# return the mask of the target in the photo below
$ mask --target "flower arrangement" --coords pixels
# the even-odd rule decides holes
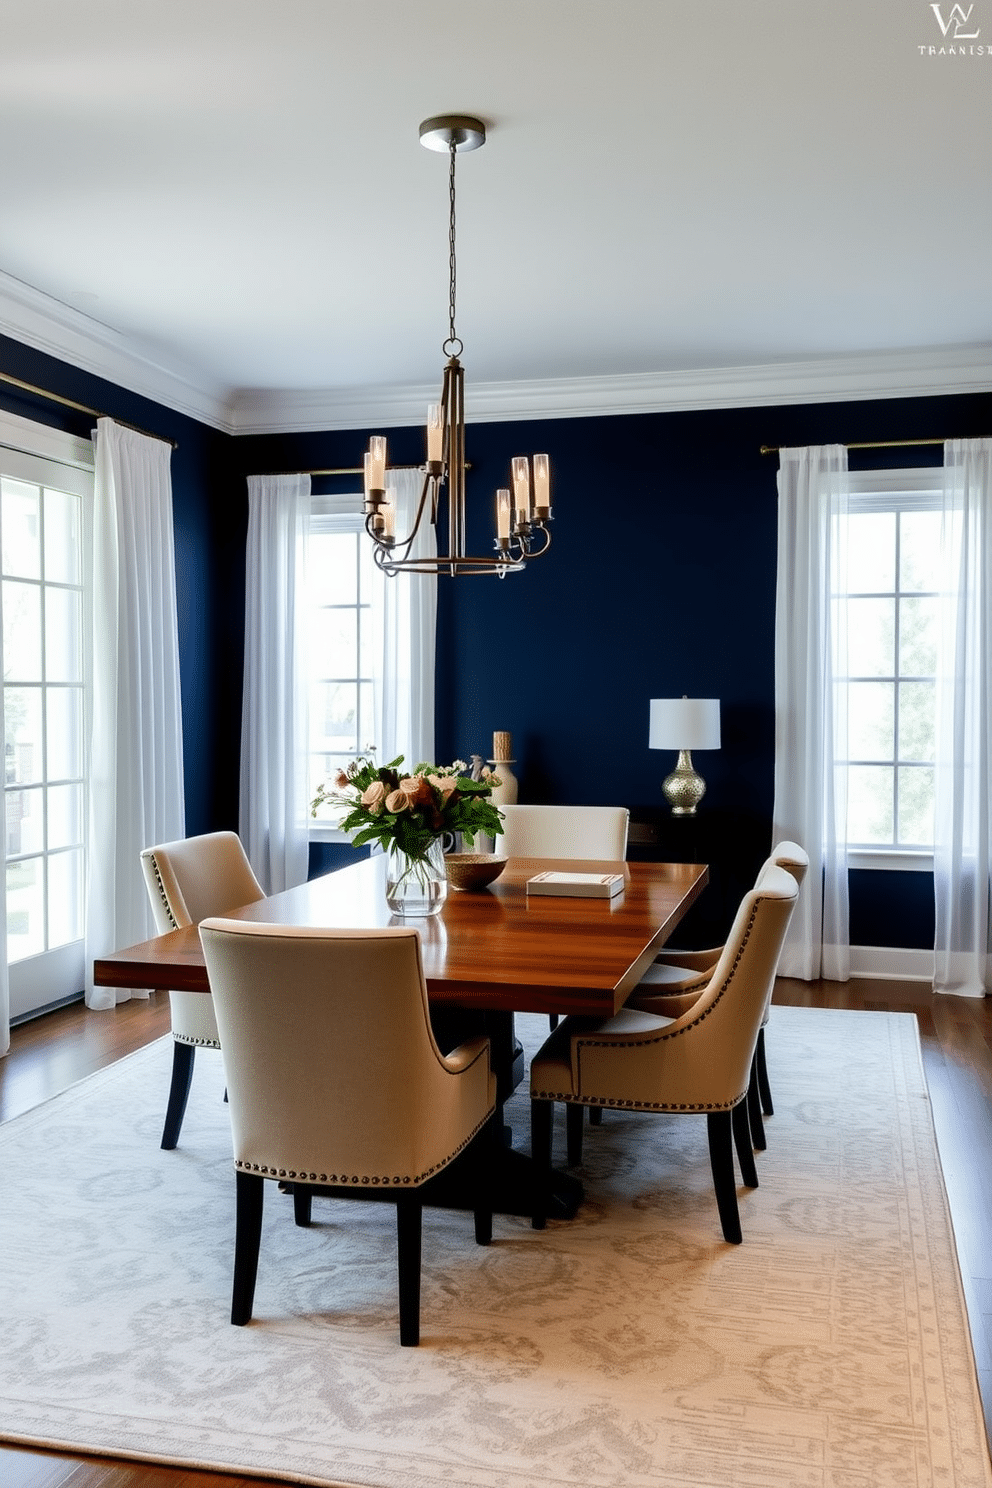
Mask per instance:
[[[311,804],[311,815],[324,803],[348,807],[340,823],[341,830],[355,834],[351,840],[356,848],[377,841],[385,851],[394,848],[415,860],[424,858],[443,833],[461,833],[470,847],[479,831],[494,836],[502,834],[502,815],[489,798],[493,789],[502,782],[485,766],[478,781],[467,776],[468,765],[460,759],[445,767],[420,762],[411,775],[401,775],[402,756],[381,767],[367,754],[353,761],[345,770],[338,771],[332,785],[321,784]]]

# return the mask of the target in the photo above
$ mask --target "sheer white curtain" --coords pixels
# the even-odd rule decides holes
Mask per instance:
[[[940,668],[937,687],[937,722],[934,872],[936,924],[934,989],[939,992],[982,997],[992,984],[989,951],[990,911],[990,785],[992,781],[992,635],[992,440],[954,440],[945,444],[942,557],[944,561]]]
[[[4,885],[4,892],[0,894],[0,1057],[8,1053],[10,1044],[10,1000],[7,946],[6,913],[6,894]],[[0,790],[0,843],[3,847],[3,860],[5,860],[7,839],[5,809],[6,793]],[[0,686],[0,737],[6,738],[3,697],[4,688]],[[0,655],[3,655],[3,635],[2,606],[0,606]],[[4,861],[4,880],[6,880],[6,870]]]
[[[847,451],[842,445],[785,449],[780,454],[775,663],[776,724],[773,840],[797,840],[810,855],[810,873],[793,918],[780,961],[780,974],[803,978],[848,979],[850,965],[846,831],[846,687],[834,682],[847,674],[846,606],[840,602],[846,591],[846,520],[848,508]]]
[[[374,606],[374,641],[377,661],[376,676],[382,683],[375,688],[375,716],[377,756],[382,764],[402,754],[409,769],[423,761],[434,762],[434,692],[437,578],[429,574],[400,574],[391,578],[381,578],[381,602]],[[396,503],[395,531],[403,537],[412,529],[423,480],[422,472],[416,469],[389,470],[388,481]],[[435,526],[424,520],[409,557],[436,557]]]
[[[252,866],[265,892],[274,893],[306,882],[308,867],[308,707],[306,558],[311,506],[309,476],[249,476],[249,516],[246,564],[246,600],[240,784],[240,836]]]
[[[140,850],[153,843],[181,838],[185,832],[182,734],[170,456],[169,445],[101,418],[94,436],[96,450],[93,533],[93,624],[91,766],[86,954],[87,975],[86,1002],[92,1008],[107,1008],[130,997],[148,997],[148,992],[93,987],[91,978],[93,958],[151,936],[154,931],[139,862]]]

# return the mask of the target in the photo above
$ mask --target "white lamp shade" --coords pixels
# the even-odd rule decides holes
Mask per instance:
[[[655,749],[678,750],[695,750],[718,749],[720,745],[720,705],[718,699],[691,699],[684,697],[668,699],[653,699],[650,703],[649,747]]]

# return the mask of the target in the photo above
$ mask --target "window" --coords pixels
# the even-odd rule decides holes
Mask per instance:
[[[372,545],[365,536],[361,496],[341,498],[314,497],[307,565],[311,612],[309,635],[310,669],[309,719],[310,799],[320,782],[330,779],[375,740],[374,603],[382,582],[372,558]],[[321,807],[317,821],[333,830],[337,818],[333,807]]]
[[[87,579],[92,477],[90,446],[5,414],[0,421],[0,438],[19,442],[21,449],[0,448],[0,582],[2,586],[6,907],[12,1017],[78,993],[83,984],[87,797],[86,749],[88,620]],[[31,446],[91,466],[83,469],[26,450]]]
[[[381,763],[402,756],[408,768],[433,757],[435,637],[437,579],[429,574],[401,574],[386,579],[373,560],[373,548],[365,533],[364,497],[358,494],[345,497],[312,496],[307,565],[310,605],[310,800],[319,784],[374,744]],[[422,489],[422,472],[414,466],[390,470],[398,532],[412,531]],[[333,808],[311,823],[311,837],[345,841],[336,824]],[[433,524],[425,523],[412,545],[410,556],[429,558],[435,553]]]
[[[933,852],[933,827],[936,682],[938,647],[938,568],[941,526],[940,469],[917,471],[852,472],[846,555],[848,779],[848,845],[854,852],[919,854]]]

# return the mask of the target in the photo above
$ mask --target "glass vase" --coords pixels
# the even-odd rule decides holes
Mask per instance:
[[[423,917],[439,913],[446,897],[448,887],[441,840],[436,837],[421,856],[410,856],[394,843],[386,849],[386,901],[392,913],[409,917]]]

